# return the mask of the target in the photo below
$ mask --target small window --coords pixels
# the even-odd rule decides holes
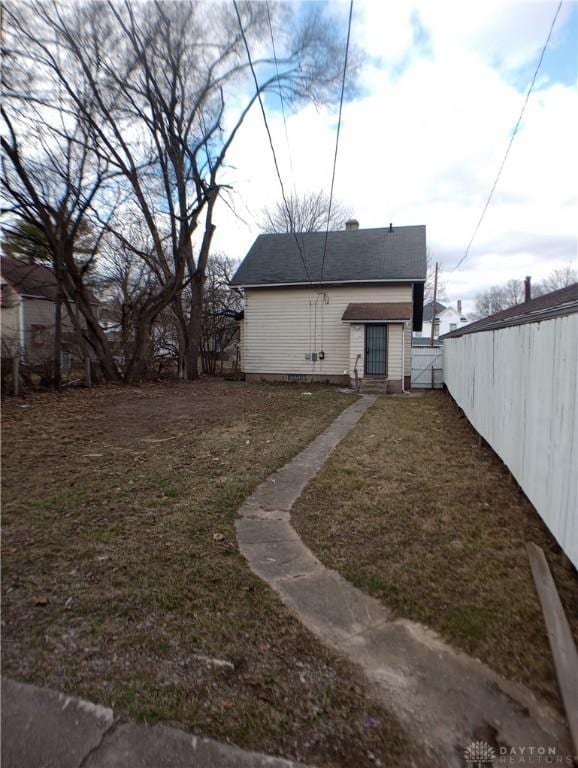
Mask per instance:
[[[39,324],[31,324],[30,328],[32,345],[36,347],[41,347],[45,346],[48,340],[48,330],[46,326]]]
[[[450,331],[453,331],[457,329],[457,324],[455,323],[450,323]]]

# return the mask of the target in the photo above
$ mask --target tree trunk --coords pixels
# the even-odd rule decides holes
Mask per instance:
[[[62,294],[60,282],[57,282],[57,293],[55,305],[54,324],[54,338],[53,381],[54,389],[58,391],[61,387],[62,382],[61,365],[62,341]]]
[[[129,361],[125,374],[124,379],[126,383],[138,383],[144,376],[148,359],[152,321],[148,316],[144,316],[140,320],[136,328],[133,352]]]
[[[195,271],[193,272],[192,252],[188,254],[187,261],[189,268],[191,283],[191,304],[186,333],[185,357],[186,377],[189,381],[199,377],[198,365],[202,328],[202,313],[203,289],[212,239],[216,227],[212,222],[212,214],[218,195],[218,188],[214,188],[208,198],[204,233]]]
[[[185,364],[186,378],[193,381],[199,377],[198,362],[200,352],[201,332],[201,319],[203,278],[196,273],[191,282],[191,304],[187,327],[187,331],[185,343]]]
[[[186,376],[185,354],[187,331],[186,322],[182,304],[182,292],[179,292],[174,298],[171,304],[172,313],[175,320],[175,327],[177,338],[178,360],[178,377],[185,380]]]
[[[74,312],[69,311],[69,315],[80,333],[85,332],[85,338],[92,349],[106,381],[120,382],[120,375],[107,337],[97,318],[96,309],[92,303],[93,299],[83,282],[77,266],[70,252],[67,256],[62,273],[64,284],[63,293],[67,296],[69,304],[74,304],[76,308],[84,320],[85,327],[84,332],[80,327],[80,323]]]

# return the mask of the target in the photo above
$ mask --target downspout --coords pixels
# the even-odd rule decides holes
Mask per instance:
[[[405,384],[405,323],[401,324],[402,336],[402,354],[401,377],[401,394],[405,393],[404,382]]]

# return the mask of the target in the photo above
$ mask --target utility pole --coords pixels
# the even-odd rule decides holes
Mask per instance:
[[[435,329],[436,304],[437,296],[438,274],[438,261],[435,265],[434,285],[433,294],[432,317],[431,333],[430,346],[433,347],[434,345]]]
[[[433,350],[434,345],[435,329],[437,292],[438,278],[438,261],[435,264],[434,286],[433,295],[432,320],[430,346]],[[431,370],[431,388],[434,389],[435,385],[435,371],[434,373],[435,358],[432,351]]]

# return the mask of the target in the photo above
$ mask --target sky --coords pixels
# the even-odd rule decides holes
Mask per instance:
[[[558,3],[502,0],[395,2],[355,0],[351,42],[365,53],[355,96],[344,104],[334,197],[346,206],[364,227],[425,224],[431,257],[439,262],[450,303],[462,298],[466,311],[472,309],[474,296],[488,286],[531,275],[535,282],[570,262],[578,268],[577,241],[578,204],[578,102],[576,96],[578,57],[578,3],[567,0],[562,6],[538,79],[490,206],[465,263],[449,274],[465,251],[490,190],[517,119]],[[231,200],[237,215],[220,202],[213,248],[241,260],[257,236],[263,208],[281,195],[261,114],[257,108],[248,117],[230,151],[226,182],[234,188]],[[298,193],[330,188],[338,103],[320,109],[307,104],[287,118],[288,143],[277,99],[266,100],[267,114],[285,185]],[[346,32],[349,3],[327,2],[322,6],[327,22]]]

